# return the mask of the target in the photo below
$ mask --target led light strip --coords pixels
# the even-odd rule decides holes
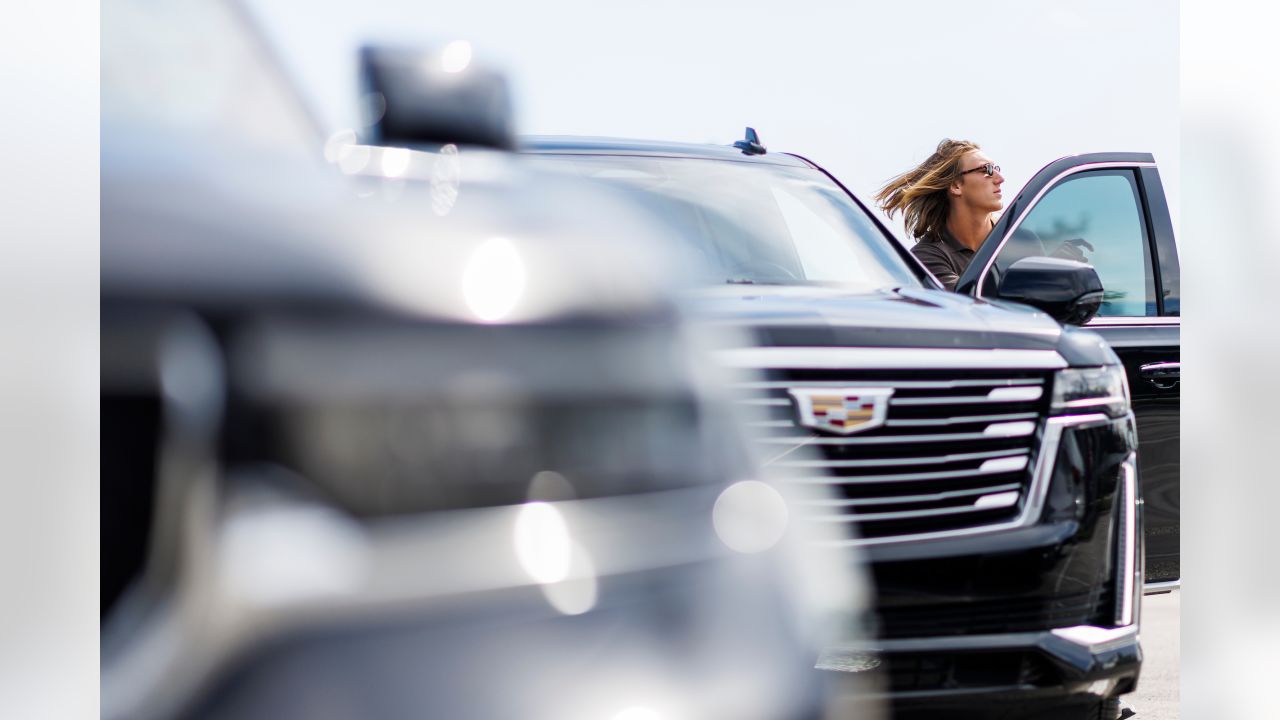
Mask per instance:
[[[1123,463],[1123,494],[1125,523],[1123,576],[1118,588],[1122,595],[1122,600],[1119,625],[1123,627],[1134,623],[1134,591],[1137,554],[1137,537],[1136,530],[1137,520],[1135,460],[1131,457]]]

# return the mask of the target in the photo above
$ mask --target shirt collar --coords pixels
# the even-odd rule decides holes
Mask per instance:
[[[950,233],[948,229],[944,226],[941,230],[940,234],[940,238],[942,242],[949,246],[952,251],[973,254],[974,251],[964,246]]]

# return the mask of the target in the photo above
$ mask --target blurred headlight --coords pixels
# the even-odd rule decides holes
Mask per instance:
[[[1119,365],[1109,365],[1097,368],[1067,369],[1058,371],[1055,377],[1051,413],[1056,414],[1071,414],[1100,411],[1114,417],[1125,414],[1130,409],[1130,394],[1123,367]]]

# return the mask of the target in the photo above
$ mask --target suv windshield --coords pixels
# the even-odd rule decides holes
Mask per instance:
[[[323,142],[315,122],[238,3],[213,0],[127,0],[110,4],[109,12],[102,12],[101,55],[101,112],[105,121],[127,124],[141,123],[149,128],[229,140],[309,158],[319,157]]]
[[[845,192],[819,171],[807,168],[693,158],[596,155],[542,155],[555,165],[588,177],[643,190],[660,213],[681,226],[699,276],[709,283],[851,286],[861,290],[920,285],[918,280],[867,215]]]

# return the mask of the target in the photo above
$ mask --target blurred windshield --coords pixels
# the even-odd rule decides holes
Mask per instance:
[[[101,79],[103,120],[134,124],[211,139],[222,139],[317,158],[324,143],[314,119],[237,3],[208,0],[122,0],[102,14]]]
[[[554,165],[594,179],[642,189],[663,215],[681,225],[699,277],[708,283],[850,286],[862,290],[919,285],[918,280],[864,211],[822,173],[806,168],[690,158],[586,155],[540,155]]]

